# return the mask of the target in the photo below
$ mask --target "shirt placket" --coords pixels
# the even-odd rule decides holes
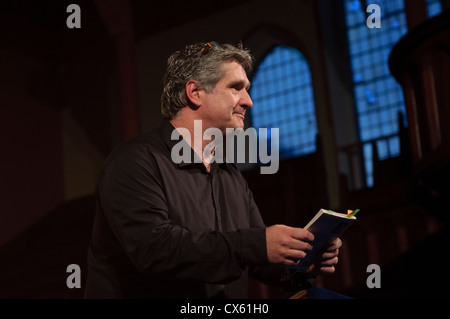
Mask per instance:
[[[216,223],[216,229],[219,231],[223,231],[221,215],[220,196],[219,186],[220,180],[220,172],[217,166],[211,169],[211,171],[207,174],[210,176],[208,176],[210,183],[212,197],[215,211]]]

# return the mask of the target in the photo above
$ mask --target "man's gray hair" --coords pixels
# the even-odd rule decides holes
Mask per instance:
[[[180,109],[190,104],[186,95],[186,83],[191,80],[195,80],[198,86],[204,89],[206,92],[211,93],[217,83],[224,75],[223,64],[227,62],[236,62],[240,64],[247,74],[252,71],[253,63],[253,57],[247,49],[244,49],[241,43],[236,46],[229,44],[218,44],[214,42],[208,43],[205,42],[188,45],[182,50],[174,52],[167,60],[167,69],[163,81],[163,91],[161,97],[161,110],[164,118],[171,119],[175,116]]]

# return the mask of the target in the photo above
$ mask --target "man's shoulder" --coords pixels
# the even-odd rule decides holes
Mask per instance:
[[[122,142],[116,146],[106,159],[103,166],[104,168],[110,166],[114,162],[118,160],[141,161],[152,161],[153,156],[158,153],[163,153],[167,151],[167,148],[160,135],[159,129],[157,128],[141,134],[128,140]]]
[[[144,133],[143,133],[135,137],[121,143],[114,149],[113,153],[136,152],[146,152],[159,149],[163,149],[164,145],[163,141],[160,136],[159,129],[154,129]]]

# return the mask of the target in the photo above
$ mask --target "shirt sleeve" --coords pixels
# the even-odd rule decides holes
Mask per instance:
[[[165,278],[198,281],[208,283],[226,283],[240,278],[247,265],[263,264],[268,262],[265,243],[265,228],[258,226],[231,232],[222,232],[212,231],[195,233],[179,225],[174,225],[169,217],[164,188],[154,160],[149,160],[149,153],[143,154],[133,152],[119,155],[108,167],[99,182],[98,189],[100,201],[104,214],[121,246],[137,269],[143,274]]]
[[[250,265],[249,271],[249,275],[255,279],[263,283],[270,285],[281,286],[284,279],[290,274],[288,268],[282,266],[270,264],[267,261],[267,264],[261,265]],[[265,254],[267,259],[267,247],[266,243],[265,230],[267,227],[264,223],[261,215],[257,205],[254,200],[252,191],[247,186],[248,198],[249,199],[250,217],[251,227],[259,227],[264,229],[264,236]]]

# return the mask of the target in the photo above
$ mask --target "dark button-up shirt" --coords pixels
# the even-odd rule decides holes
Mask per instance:
[[[174,128],[170,122],[165,120],[160,128],[123,143],[113,151],[107,159],[100,173],[97,188],[97,207],[92,236],[92,240],[88,253],[88,275],[85,297],[104,298],[207,298],[215,297],[238,298],[247,298],[248,274],[278,282],[281,275],[281,270],[268,266],[265,233],[265,226],[245,180],[235,165],[228,163],[212,163],[209,173],[202,163],[174,163],[171,158],[171,150],[178,141],[171,140],[171,134]]]

